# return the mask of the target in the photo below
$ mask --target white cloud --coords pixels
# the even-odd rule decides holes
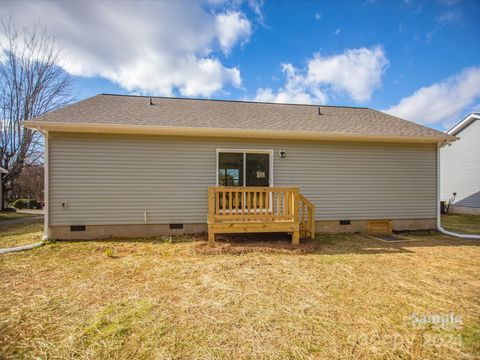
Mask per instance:
[[[264,4],[264,0],[201,0],[205,3],[211,5],[214,10],[220,10],[224,12],[233,11],[237,11],[245,5],[255,14],[255,21],[261,25],[266,26],[265,19],[262,8]]]
[[[242,85],[239,68],[224,66],[218,55],[218,49],[227,54],[237,45],[246,42],[251,34],[251,26],[249,20],[239,11],[235,11],[216,13],[205,8],[205,4],[193,2],[150,2],[144,1],[128,2],[92,1],[39,1],[37,2],[0,2],[0,11],[6,15],[10,15],[18,25],[27,27],[31,24],[40,22],[58,36],[59,43],[68,55],[68,64],[67,71],[78,76],[107,78],[131,92],[170,95],[178,91],[183,95],[196,96],[210,96],[230,84],[237,87]]]
[[[237,43],[242,40],[248,39],[251,33],[251,25],[248,19],[246,19],[242,13],[237,11],[235,12],[229,12],[216,15],[216,26],[220,44],[224,52],[228,54],[233,46]]]
[[[438,24],[436,27],[426,33],[425,40],[427,44],[431,42],[436,35],[446,26],[453,26],[461,23],[463,19],[463,13],[459,10],[451,10],[447,11],[436,17],[436,20]]]
[[[265,19],[262,10],[262,8],[264,4],[264,0],[248,0],[247,2],[251,10],[255,13],[257,22],[265,26]]]
[[[304,76],[298,74],[296,69],[290,64],[282,64],[282,71],[286,77],[286,81],[285,86],[279,89],[276,93],[270,88],[262,88],[258,89],[255,99],[257,101],[283,103],[299,103],[303,104],[318,103],[318,104],[327,102],[327,96],[318,88],[311,88],[306,85]]]
[[[317,53],[312,60],[309,61],[308,68],[307,81],[320,86],[325,85],[330,86],[334,92],[345,92],[349,94],[353,100],[360,103],[369,101],[374,90],[380,87],[382,75],[388,63],[388,61],[382,48],[378,46],[372,49],[365,48],[353,49],[348,49],[342,54],[324,57]]]
[[[403,99],[396,105],[384,111],[397,116],[403,118],[423,124],[429,124],[440,123],[445,127],[464,115],[468,108],[476,101],[480,98],[480,67],[473,67],[462,70],[461,72],[442,81],[429,86],[420,88],[411,95]]]
[[[298,70],[290,64],[282,64],[282,70],[286,78],[285,85],[279,88],[276,94],[271,88],[262,88],[257,91],[256,100],[261,101],[320,103],[324,103],[328,100],[327,93],[338,94],[347,94],[356,102],[360,103],[369,101],[373,92],[381,85],[381,79],[388,62],[385,53],[381,47],[370,48],[348,49],[342,54],[327,56],[322,56],[318,53],[308,61],[306,70]]]
[[[463,16],[461,11],[459,10],[450,10],[452,11],[447,11],[437,17],[437,21],[443,26],[452,24],[459,23],[462,21]]]

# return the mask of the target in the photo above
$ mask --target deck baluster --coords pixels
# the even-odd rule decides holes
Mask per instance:
[[[294,187],[289,188],[279,187],[209,187],[208,192],[208,218],[209,244],[213,246],[216,233],[270,232],[287,232],[292,234],[292,245],[298,245],[300,232],[308,234],[313,238],[315,233],[314,205],[299,193],[299,189]]]

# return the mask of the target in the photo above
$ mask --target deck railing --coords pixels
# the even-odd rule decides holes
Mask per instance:
[[[299,194],[299,208],[300,216],[299,214],[300,224],[300,231],[305,233],[305,237],[307,232],[311,238],[315,238],[315,206],[306,198],[301,194]]]
[[[209,228],[216,229],[220,232],[237,232],[276,231],[274,224],[278,224],[278,229],[286,229],[285,225],[292,224],[292,229],[297,229],[296,232],[303,231],[305,235],[308,231],[310,236],[314,237],[314,205],[299,193],[299,187],[209,187],[208,192],[209,214],[208,212],[209,233],[214,231]],[[233,225],[246,224],[240,228]],[[240,229],[244,231],[236,231]]]

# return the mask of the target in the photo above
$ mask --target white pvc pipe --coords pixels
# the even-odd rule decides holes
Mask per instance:
[[[441,179],[440,176],[440,150],[441,144],[438,144],[437,147],[437,230],[442,233],[451,236],[466,239],[471,239],[480,240],[480,235],[466,234],[460,234],[449,231],[444,229],[441,225],[441,221],[440,200],[440,189],[441,191],[440,184]]]
[[[46,242],[42,241],[34,244],[19,246],[15,247],[7,248],[0,249],[0,254],[4,254],[8,253],[21,251],[25,250],[29,250],[34,248],[39,247],[45,244],[45,243]]]
[[[43,241],[47,241],[49,238],[49,137],[48,132],[38,128],[38,130],[44,137],[44,145],[45,149],[44,154],[44,232]]]

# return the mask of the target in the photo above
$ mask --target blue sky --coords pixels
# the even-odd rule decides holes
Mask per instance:
[[[39,21],[57,35],[66,55],[64,68],[76,77],[79,98],[105,93],[138,94],[284,102],[315,103],[333,105],[365,106],[381,110],[439,129],[448,127],[470,112],[480,108],[480,2],[463,0],[409,1],[232,1],[213,0],[200,2],[42,2],[1,2],[0,9],[22,24]]]

